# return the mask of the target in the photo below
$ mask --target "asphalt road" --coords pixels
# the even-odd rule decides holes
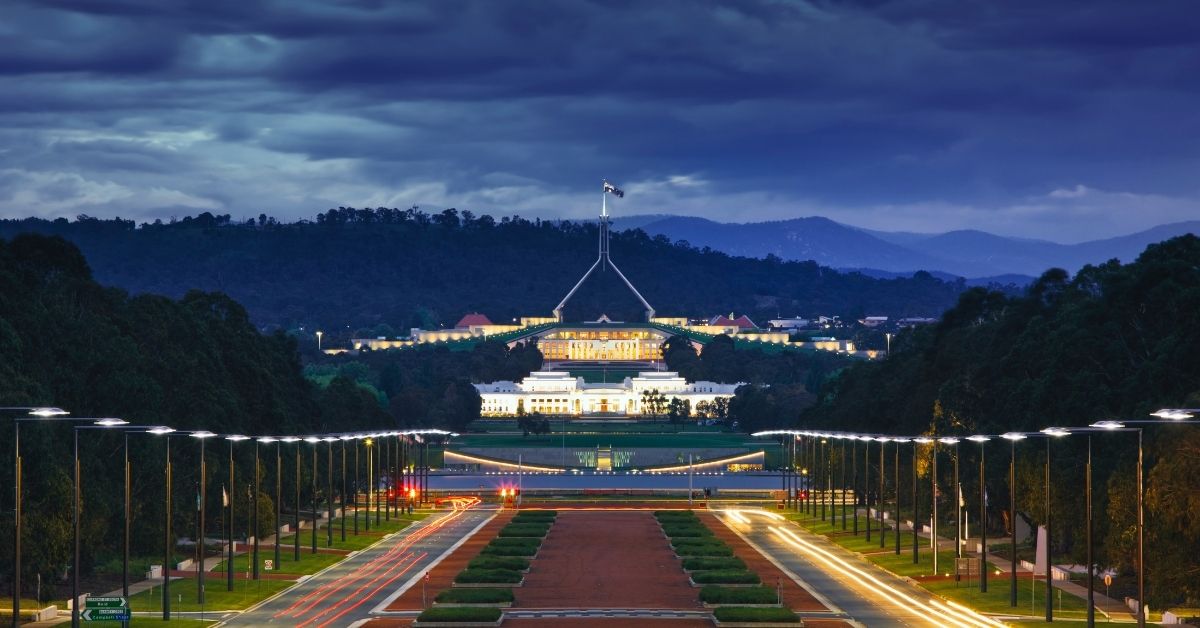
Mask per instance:
[[[747,509],[733,516],[721,516],[723,521],[780,566],[796,576],[803,586],[834,611],[864,626],[874,628],[878,626],[972,626],[980,628],[1005,625],[967,610],[948,606],[919,587],[869,563],[854,553],[841,548],[822,537],[807,532],[793,524],[772,518],[770,513]]]
[[[224,626],[292,626],[308,628],[342,627],[370,618],[372,610],[387,603],[410,583],[416,583],[427,568],[457,543],[492,517],[495,510],[470,509],[433,515],[334,565],[275,596],[220,624]]]

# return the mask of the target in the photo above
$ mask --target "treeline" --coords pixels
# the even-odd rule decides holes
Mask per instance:
[[[480,417],[481,397],[471,384],[501,380],[518,381],[542,366],[543,356],[534,344],[519,343],[510,349],[503,342],[486,341],[478,343],[471,351],[451,351],[443,346],[372,352],[367,350],[356,356],[328,357],[306,366],[305,372],[313,381],[328,382],[327,391],[339,390],[356,397],[357,403],[344,405],[339,411],[351,415],[368,416],[406,428],[437,427],[453,430],[464,430],[469,423]]]
[[[668,339],[663,346],[664,360],[670,369],[679,372],[687,381],[711,381],[723,383],[745,382],[728,403],[727,419],[737,424],[738,429],[748,432],[790,426],[797,420],[801,412],[816,401],[816,393],[827,380],[853,361],[849,358],[830,352],[788,350],[771,353],[752,348],[738,349],[730,336],[721,335],[711,339],[698,354],[686,338],[678,336]]]
[[[241,221],[206,213],[171,223],[135,225],[129,220],[82,217],[77,221],[29,219],[0,221],[0,237],[30,232],[60,235],[81,247],[100,281],[137,293],[147,292],[179,297],[194,288],[224,292],[244,305],[255,323],[263,327],[324,329],[329,341],[337,342],[357,329],[386,325],[405,333],[409,327],[451,326],[467,311],[481,311],[498,323],[525,315],[546,315],[593,262],[598,234],[596,224],[489,217],[452,209],[430,214],[418,210],[336,208],[318,215],[315,222],[280,223],[267,216]],[[619,266],[661,314],[698,316],[735,311],[763,321],[781,314],[836,314],[848,319],[881,312],[894,316],[938,316],[966,286],[943,282],[923,272],[912,278],[881,280],[855,273],[845,274],[812,263],[741,258],[634,230],[613,234],[612,253]],[[604,313],[615,319],[640,320],[643,309],[612,272],[599,272],[574,298],[565,312],[569,320],[593,319]]]
[[[1134,263],[1088,266],[1072,277],[1060,270],[1047,271],[1023,296],[1012,297],[980,289],[968,290],[937,326],[903,333],[893,341],[893,354],[888,360],[851,367],[822,387],[818,404],[805,412],[797,425],[818,428],[898,434],[962,435],[1033,431],[1052,426],[1083,427],[1101,420],[1150,419],[1149,413],[1163,407],[1200,407],[1200,238],[1185,236],[1151,246]],[[1153,607],[1200,600],[1200,501],[1200,425],[1146,426],[1147,504],[1146,562]],[[1135,565],[1135,438],[1129,433],[1094,434],[1097,525],[1101,564],[1120,567],[1119,583],[1130,586]],[[1083,563],[1085,437],[1075,436],[1052,441],[1054,550]],[[1042,487],[1043,439],[1033,438],[1018,444],[1017,508],[1035,523],[1045,521]],[[989,517],[999,526],[1008,502],[1008,441],[999,441],[988,458]],[[964,469],[977,469],[978,445],[962,446]],[[939,477],[947,512],[952,510],[952,485],[948,476]],[[965,494],[977,495],[978,473],[964,472]],[[928,500],[928,468],[920,467],[926,478],[922,499]]]

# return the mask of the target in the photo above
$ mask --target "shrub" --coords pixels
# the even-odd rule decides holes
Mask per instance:
[[[788,608],[759,608],[737,607],[721,607],[714,610],[713,615],[718,621],[727,622],[773,622],[802,624],[800,618]]]
[[[745,570],[707,570],[705,571],[696,571],[691,574],[692,580],[699,584],[759,584],[761,581],[757,573]]]
[[[654,515],[659,521],[676,520],[697,520],[697,516],[693,511],[687,510],[679,510],[677,511],[655,511]]]
[[[717,548],[727,548],[730,546],[719,540],[711,538],[676,538],[671,540],[671,545],[677,550],[684,548],[710,547]]]
[[[495,587],[497,588],[453,588],[442,591],[435,597],[435,601],[442,604],[452,603],[463,604],[484,604],[513,602],[515,598],[511,588]]]
[[[498,537],[534,537],[538,538],[543,537],[548,533],[549,525],[536,525],[510,524],[499,530]]]
[[[745,564],[740,558],[732,557],[725,558],[719,557],[684,558],[682,566],[687,571],[708,570],[745,569]]]
[[[506,569],[518,571],[528,569],[530,564],[529,560],[520,557],[498,556],[479,556],[472,560],[467,564],[468,568],[497,569]],[[728,568],[726,567],[709,567],[712,568]]]
[[[675,550],[678,555],[685,558],[702,557],[733,557],[733,551],[731,548],[711,545],[704,545],[702,546],[692,546],[676,547]]]
[[[776,589],[767,586],[747,587],[738,587],[738,588],[709,585],[702,588],[700,592],[700,598],[702,602],[710,604],[778,604],[778,599]]]
[[[551,510],[527,510],[523,511],[519,511],[514,517],[514,520],[523,519],[537,519],[554,520],[557,515],[557,511]]]
[[[500,583],[513,584],[518,583],[523,579],[523,574],[517,571],[502,569],[483,569],[467,568],[459,573],[455,578],[455,583]]]
[[[699,526],[678,526],[672,525],[670,526],[664,526],[663,530],[666,535],[673,538],[692,537],[692,538],[709,537],[715,536],[712,531],[705,527]]]
[[[423,611],[416,619],[420,622],[493,622],[499,620],[502,614],[500,608],[476,607],[447,607],[437,606]]]
[[[488,544],[491,546],[500,547],[531,546],[537,548],[541,543],[541,539],[536,537],[511,537],[507,538],[495,538]]]
[[[537,553],[538,547],[536,546],[522,545],[524,546],[487,546],[481,550],[481,554],[491,556],[516,557],[529,557],[533,556]]]

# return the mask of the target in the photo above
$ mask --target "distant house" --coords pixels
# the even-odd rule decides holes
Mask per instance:
[[[870,328],[875,328],[887,324],[889,317],[883,316],[868,316],[857,321],[864,326]]]
[[[478,326],[489,326],[494,324],[485,315],[478,313],[469,313],[461,318],[454,326],[455,329],[466,329]]]
[[[732,312],[729,316],[721,315],[716,316],[709,320],[708,325],[715,327],[736,327],[740,329],[756,329],[757,325],[750,319],[746,315],[742,315],[735,318]]]
[[[791,330],[796,329],[803,329],[809,327],[812,321],[808,319],[797,317],[790,318],[772,319],[768,322],[769,327],[773,329]]]

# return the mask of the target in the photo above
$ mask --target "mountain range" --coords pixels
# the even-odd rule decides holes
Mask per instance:
[[[762,258],[772,254],[785,260],[812,260],[822,265],[883,278],[925,270],[939,276],[963,277],[979,283],[1025,283],[1053,266],[1073,272],[1088,264],[1101,263],[1113,258],[1126,262],[1133,261],[1148,245],[1187,233],[1200,233],[1200,220],[1167,224],[1124,236],[1065,245],[1047,240],[1007,237],[976,230],[963,230],[935,233],[892,232],[862,229],[818,216],[757,223],[721,223],[702,218],[668,215],[642,215],[613,219],[614,229],[641,229],[651,235],[659,235],[734,255]]]

